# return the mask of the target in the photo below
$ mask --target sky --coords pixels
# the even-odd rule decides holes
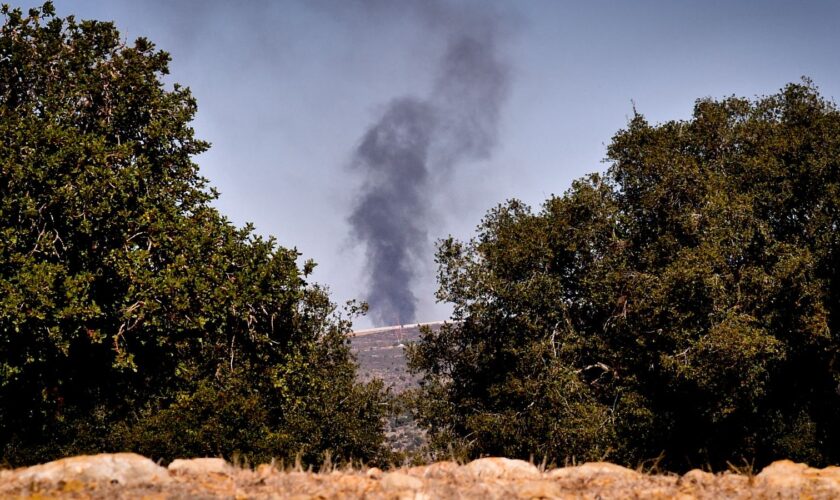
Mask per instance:
[[[259,234],[275,236],[281,245],[295,248],[318,263],[313,280],[329,287],[336,303],[365,298],[371,277],[364,246],[348,220],[356,207],[366,179],[353,164],[365,133],[379,121],[394,100],[406,96],[428,99],[440,76],[440,62],[457,31],[475,29],[491,17],[496,26],[495,49],[508,77],[494,128],[494,143],[486,155],[465,156],[422,188],[425,241],[418,242],[415,279],[410,288],[417,299],[416,321],[433,321],[447,318],[450,306],[434,302],[435,270],[432,242],[446,236],[469,239],[486,211],[506,199],[518,198],[536,208],[551,194],[562,194],[576,178],[608,168],[603,159],[611,137],[626,124],[634,108],[653,122],[689,118],[696,98],[768,95],[806,75],[812,79],[827,99],[840,98],[840,2],[829,0],[626,1],[494,0],[474,1],[300,0],[272,1],[172,0],[56,0],[58,14],[115,22],[128,41],[144,35],[173,56],[167,81],[190,87],[200,107],[194,125],[197,137],[210,141],[213,148],[195,159],[202,173],[222,195],[214,204],[236,225],[253,222]],[[371,318],[356,320],[357,329],[372,326]],[[25,8],[41,4],[37,1],[18,4]]]

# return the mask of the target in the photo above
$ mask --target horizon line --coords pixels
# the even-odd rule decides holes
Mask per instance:
[[[351,332],[353,336],[365,335],[387,331],[426,326],[443,325],[441,324],[447,323],[447,320],[442,320],[440,321],[436,321],[420,323],[404,324],[380,327],[371,328],[359,330],[355,330]]]

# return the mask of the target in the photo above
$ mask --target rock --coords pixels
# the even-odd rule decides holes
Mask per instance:
[[[627,480],[632,480],[640,478],[641,474],[636,471],[617,465],[605,462],[590,462],[579,466],[567,467],[555,469],[548,472],[547,476],[552,479],[570,479],[593,478],[607,478]]]
[[[117,453],[70,457],[12,472],[14,480],[21,483],[54,484],[61,482],[104,483],[132,486],[151,484],[165,485],[171,480],[166,470],[148,458],[132,453]]]
[[[228,464],[224,459],[218,458],[196,458],[194,459],[177,459],[170,463],[168,467],[169,472],[175,474],[194,475],[219,474],[231,474],[234,468]]]
[[[589,498],[715,499],[720,498],[810,498],[817,499],[840,498],[840,467],[814,468],[788,461],[775,462],[755,476],[728,472],[714,474],[694,469],[680,476],[669,474],[646,474],[608,463],[592,463],[541,473],[531,464],[519,460],[484,458],[460,467],[452,461],[383,472],[379,469],[329,469],[321,473],[279,470],[266,463],[253,470],[234,467],[220,459],[179,460],[172,463],[169,471],[138,455],[118,454],[71,458],[23,469],[0,471],[0,498],[58,497],[89,498],[290,498],[326,498],[412,500],[429,500],[437,498],[518,499]]]
[[[698,469],[693,469],[680,476],[679,484],[696,484],[700,485],[705,484],[712,484],[715,480],[715,475],[709,472]]]
[[[815,491],[828,497],[840,497],[840,467],[833,466],[822,469],[812,468],[804,464],[793,462],[789,460],[780,460],[772,463],[755,476],[756,484],[772,489],[782,496],[801,496],[802,491]]]
[[[516,485],[515,490],[518,497],[524,499],[549,499],[560,498],[563,496],[563,492],[559,485],[553,482],[543,480],[541,481],[529,481]]]
[[[789,460],[783,460],[774,462],[763,469],[755,478],[768,487],[780,490],[799,489],[807,485],[808,480],[805,476],[806,471],[809,469],[808,465],[795,463]]]
[[[416,477],[400,472],[392,472],[385,475],[381,481],[382,489],[391,490],[417,490],[422,488],[424,484],[422,480]]]
[[[345,496],[349,493],[355,494],[357,496],[363,496],[364,492],[368,490],[372,487],[374,480],[368,477],[351,474],[343,474],[333,481],[335,485]]]
[[[829,466],[823,469],[819,470],[818,469],[818,473],[821,477],[833,479],[835,481],[840,482],[840,466]]]
[[[495,457],[489,457],[475,460],[464,466],[467,471],[478,477],[485,478],[525,479],[540,478],[540,473],[536,466],[522,460],[511,459]]]
[[[428,478],[439,478],[452,476],[460,469],[460,465],[456,462],[452,461],[443,461],[439,462],[436,462],[429,465],[412,467],[407,470],[408,474],[419,477]]]
[[[780,460],[772,463],[764,468],[757,476],[760,478],[776,477],[792,475],[799,475],[810,468],[808,465],[800,463],[796,463],[790,460]]]
[[[432,498],[429,494],[422,492],[413,492],[413,495],[400,495],[406,499],[404,500],[432,500]],[[402,498],[399,500],[403,500]]]
[[[274,466],[270,464],[261,464],[255,469],[255,473],[258,478],[263,479],[268,477],[278,472]]]

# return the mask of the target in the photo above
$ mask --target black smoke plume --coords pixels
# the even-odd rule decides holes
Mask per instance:
[[[447,14],[447,49],[440,62],[431,94],[425,99],[406,97],[390,101],[380,119],[367,130],[355,152],[352,166],[364,176],[364,182],[349,220],[358,242],[365,245],[368,282],[367,300],[374,323],[380,326],[415,322],[417,299],[412,291],[419,261],[428,256],[428,234],[430,193],[442,190],[443,186],[431,185],[463,161],[487,159],[496,143],[500,108],[507,92],[508,69],[497,52],[497,22],[486,17],[481,23],[459,23]]]

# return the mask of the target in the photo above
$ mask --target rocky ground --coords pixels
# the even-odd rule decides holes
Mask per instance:
[[[358,373],[360,380],[367,381],[376,378],[383,380],[388,387],[396,394],[418,386],[419,376],[408,373],[404,351],[406,344],[420,340],[420,329],[415,326],[400,327],[396,326],[389,329],[381,329],[377,331],[351,337],[351,347],[359,365]]]
[[[729,473],[715,474],[694,470],[683,475],[645,474],[608,463],[594,463],[543,471],[528,462],[498,458],[484,458],[462,465],[451,462],[439,462],[432,465],[397,469],[385,472],[375,468],[363,470],[337,470],[321,473],[279,469],[266,463],[253,470],[234,467],[220,459],[211,458],[175,461],[165,468],[142,456],[128,453],[73,457],[27,468],[0,471],[0,498],[145,498],[149,499],[216,498],[329,499],[333,498],[404,499],[460,498],[469,499],[548,498],[571,499],[653,498],[821,499],[840,498],[840,467],[817,469],[787,461],[776,462],[755,475]]]

